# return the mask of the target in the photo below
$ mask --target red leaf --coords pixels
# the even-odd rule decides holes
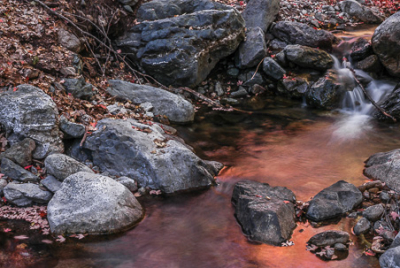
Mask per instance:
[[[30,169],[33,165],[27,165],[29,166],[25,166],[24,169],[26,170]]]
[[[2,199],[6,204],[7,200],[5,197],[2,197]]]
[[[287,204],[292,203],[290,201],[284,200],[284,203]]]

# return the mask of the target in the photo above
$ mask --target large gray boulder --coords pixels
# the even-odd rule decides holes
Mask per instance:
[[[253,67],[258,65],[261,60],[265,57],[267,50],[264,33],[261,28],[257,27],[255,28],[247,28],[246,33],[246,39],[240,45],[237,52],[236,59],[236,63],[237,67],[244,69]]]
[[[36,142],[36,148],[32,156],[37,159],[42,159],[51,152],[63,152],[63,145],[58,125],[58,111],[56,105],[48,95],[38,88],[30,85],[19,85],[16,91],[8,91],[0,93],[0,123],[5,129],[8,136],[13,136],[18,139],[30,138]]]
[[[85,233],[94,235],[115,233],[131,227],[143,217],[143,210],[140,204],[129,190],[121,184],[108,177],[84,172],[80,172],[70,176],[62,183],[62,187],[55,193],[48,205],[47,211],[50,228],[54,234],[62,234]]]
[[[7,186],[3,189],[5,198],[12,204],[23,207],[26,206],[30,206],[34,203],[43,204],[47,204],[52,197],[52,193],[48,191],[42,189],[36,184],[26,183],[20,184],[13,182],[7,184]]]
[[[324,76],[320,78],[313,84],[309,90],[306,95],[306,101],[308,106],[318,108],[327,109],[331,109],[338,108],[344,96],[347,92],[343,85],[339,79],[336,70],[331,69],[326,72]]]
[[[342,180],[326,188],[320,192],[310,201],[308,210],[306,215],[308,219],[317,222],[334,219],[343,215],[347,212],[352,210],[359,205],[362,201],[362,193],[354,185]]]
[[[66,155],[62,154],[52,154],[46,158],[44,163],[48,174],[52,175],[60,181],[64,181],[67,177],[78,172],[82,172],[93,173],[91,169],[85,165]]]
[[[247,28],[259,27],[266,33],[271,25],[275,20],[279,12],[280,6],[280,0],[252,0],[248,1],[247,5],[243,13],[243,16],[245,20]]]
[[[334,62],[331,56],[326,52],[322,50],[300,45],[288,45],[284,50],[285,55],[287,60],[301,67],[303,67],[317,70],[324,71],[333,67]]]
[[[244,233],[252,240],[274,245],[280,245],[290,239],[293,230],[296,226],[295,219],[294,203],[297,201],[292,191],[284,187],[272,187],[267,184],[251,181],[243,181],[236,184],[232,196],[232,201],[235,206],[235,211],[236,217],[241,226]]]
[[[375,24],[379,24],[383,22],[384,18],[376,14],[369,8],[361,4],[354,0],[346,0],[341,2],[340,1],[339,5],[342,11],[353,17],[358,20],[366,23]]]
[[[202,160],[198,157],[186,146],[177,140],[171,139],[167,139],[168,135],[166,135],[162,128],[155,124],[151,126],[142,124],[134,120],[119,120],[105,119],[98,122],[97,129],[92,135],[88,136],[84,144],[84,148],[88,149],[92,155],[94,164],[99,167],[102,172],[106,171],[115,176],[126,176],[135,180],[142,188],[147,186],[153,189],[159,189],[163,192],[168,193],[172,193],[178,191],[205,187],[214,183],[214,177],[222,167],[221,163],[216,167],[210,162]]]
[[[245,24],[244,20],[238,11],[234,8],[220,3],[207,0],[156,0],[142,4],[137,13],[137,18],[140,23],[132,27],[123,37],[116,41],[117,46],[130,55],[148,73],[165,85],[184,86],[194,86],[204,80],[220,59],[224,58],[234,52],[244,38]]]
[[[271,29],[271,33],[278,39],[288,44],[296,44],[306,46],[323,49],[329,51],[332,49],[332,45],[336,39],[334,35],[328,31],[322,30],[317,30],[305,24],[300,23],[296,22],[280,21],[275,24]]]
[[[120,80],[109,80],[110,87],[107,89],[108,93],[118,98],[132,101],[134,103],[138,104],[150,102],[154,108],[152,111],[154,115],[163,115],[167,116],[169,120],[178,123],[187,123],[194,120],[194,114],[195,114],[193,105],[182,97],[162,89],[143,85],[135,84]]]
[[[390,75],[400,77],[400,59],[398,56],[400,53],[400,11],[386,19],[379,27],[377,27],[372,38],[372,44],[375,54],[377,54],[381,62],[386,68]]]
[[[371,179],[380,180],[386,183],[389,188],[398,192],[400,192],[400,149],[396,149],[388,152],[381,152],[373,155],[367,159],[365,165],[364,174]]]

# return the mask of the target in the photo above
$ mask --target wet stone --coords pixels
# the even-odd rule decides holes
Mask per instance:
[[[355,234],[358,235],[367,233],[370,229],[371,227],[371,223],[366,218],[362,217],[356,224],[353,229]]]
[[[378,205],[371,206],[367,208],[363,211],[363,216],[369,220],[374,222],[375,221],[379,220],[384,212],[384,207],[380,204],[376,204]]]
[[[319,233],[313,236],[307,243],[312,244],[320,247],[323,246],[330,246],[334,245],[338,243],[345,244],[350,240],[350,235],[346,232],[342,231],[330,230],[331,231],[327,231]]]

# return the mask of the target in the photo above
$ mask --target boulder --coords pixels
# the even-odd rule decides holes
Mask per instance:
[[[332,45],[336,40],[335,36],[331,33],[327,31],[323,30],[317,30],[305,24],[300,23],[296,22],[282,21],[278,21],[271,29],[271,33],[278,39],[288,44],[296,44],[310,47],[323,49],[327,51],[331,51]]]
[[[242,227],[243,232],[252,240],[274,245],[280,245],[290,239],[293,230],[296,226],[295,219],[294,203],[297,201],[292,191],[284,187],[272,187],[267,184],[251,181],[243,181],[237,183],[234,188],[232,197],[232,201],[235,206],[235,212],[237,220]]]
[[[243,17],[245,21],[247,28],[257,27],[261,28],[264,33],[266,33],[271,25],[275,20],[279,12],[280,8],[280,0],[252,0],[248,1],[247,5],[243,13]]]
[[[395,191],[400,192],[400,149],[396,149],[388,152],[381,152],[373,155],[367,159],[365,164],[364,175],[371,179],[380,180],[386,183],[389,188]]]
[[[84,172],[80,172],[68,177],[62,184],[61,189],[56,192],[48,205],[47,211],[50,228],[54,234],[64,234],[85,233],[93,235],[115,233],[131,227],[139,221],[143,216],[143,210],[140,204],[129,190],[121,184],[108,177]]]
[[[372,38],[372,46],[375,53],[379,58],[380,61],[388,71],[390,75],[400,77],[400,59],[398,56],[400,53],[400,10],[398,12],[386,19],[381,25],[377,27]]]
[[[33,184],[29,183],[18,184],[13,182],[7,184],[3,191],[4,191],[4,195],[8,202],[17,206],[23,207],[26,206],[30,206],[34,203],[41,204],[47,204],[53,196],[49,191],[43,190],[37,184]]]
[[[361,37],[357,39],[353,44],[350,54],[351,59],[355,61],[359,61],[364,59],[371,55],[373,52],[371,43],[364,39],[364,38]]]
[[[371,55],[366,58],[356,63],[355,63],[354,67],[357,69],[360,69],[364,71],[369,72],[377,73],[381,71],[382,67],[382,66],[378,58],[379,57],[375,55]]]
[[[368,233],[371,228],[371,223],[366,218],[362,217],[355,225],[353,230],[355,235],[358,235]]]
[[[182,97],[162,89],[143,85],[135,84],[120,80],[109,80],[110,87],[106,90],[112,95],[120,99],[129,100],[137,104],[149,102],[154,107],[152,111],[155,115],[166,115],[170,121],[180,123],[187,123],[194,120],[194,114],[195,114],[193,105]]]
[[[324,76],[320,78],[312,85],[310,89],[306,95],[306,101],[308,106],[325,109],[329,109],[338,108],[346,92],[347,92],[343,85],[338,79],[338,75],[335,69],[331,69],[326,72]]]
[[[74,78],[63,79],[65,81],[63,85],[67,92],[71,94],[76,98],[82,99],[89,100],[93,97],[93,87],[91,84],[87,84],[83,76],[80,77],[76,79]]]
[[[269,57],[266,57],[263,62],[263,70],[265,74],[269,77],[274,78],[272,79],[278,80],[282,79],[284,75],[286,72],[276,61]]]
[[[68,121],[64,116],[61,116],[60,119],[60,127],[61,131],[66,135],[64,135],[64,139],[78,138],[82,138],[84,135],[86,130],[84,125]]]
[[[84,46],[80,39],[73,34],[61,28],[57,31],[58,36],[58,40],[59,44],[60,44],[66,48],[76,53],[77,53],[81,52],[84,48]]]
[[[322,50],[316,49],[310,47],[298,45],[288,45],[284,50],[285,55],[287,60],[301,67],[309,68],[317,70],[324,71],[333,67],[334,62],[331,56],[326,52]]]
[[[36,142],[36,148],[32,156],[37,159],[42,159],[51,152],[63,152],[63,145],[58,125],[58,111],[56,105],[48,95],[38,88],[28,85],[19,85],[16,91],[8,91],[0,93],[0,123],[5,129],[8,136],[13,136],[20,140],[26,138],[30,138]]]
[[[15,163],[23,167],[25,167],[31,164],[32,162],[32,154],[36,147],[35,141],[29,138],[27,138],[22,141],[18,143],[15,144],[5,151],[3,156],[1,157],[5,157],[11,160]]]
[[[294,78],[285,78],[278,82],[277,89],[278,93],[282,95],[291,97],[292,98],[301,98],[307,94],[310,88],[309,87],[309,83],[304,79],[300,77],[296,77]]]
[[[379,104],[387,113],[391,115],[398,120],[400,120],[400,85],[399,83],[389,95],[383,102]],[[388,119],[388,117],[377,111],[372,115],[379,120],[384,121],[390,120],[392,123],[392,119]]]
[[[142,187],[149,187],[153,189],[159,189],[163,192],[168,193],[196,188],[202,188],[212,184],[218,171],[211,163],[202,160],[198,157],[182,143],[173,139],[167,139],[167,136],[161,127],[156,124],[151,125],[144,125],[133,119],[125,120],[121,120],[103,119],[97,123],[97,130],[92,135],[88,136],[83,146],[90,151],[93,158],[93,162],[103,172],[107,171],[110,175],[117,176],[126,176],[135,180]]]
[[[361,4],[354,0],[345,0],[339,3],[339,5],[341,10],[346,13],[350,16],[355,18],[356,19],[365,23],[375,24],[379,24],[383,22],[384,18],[376,14],[369,8]]]
[[[333,219],[341,216],[347,212],[352,210],[356,207],[361,204],[362,200],[362,193],[354,185],[342,180],[326,188],[320,192],[310,201],[308,210],[306,215],[308,219],[317,222]]]
[[[240,45],[236,53],[236,67],[243,69],[250,68],[258,65],[259,62],[265,57],[267,49],[265,39],[264,33],[261,28],[258,27],[254,28],[247,28],[246,33],[246,39]]]
[[[80,171],[90,173],[94,173],[91,169],[85,165],[66,155],[62,154],[52,154],[46,158],[44,163],[48,174],[53,176],[60,181],[64,181],[67,177]]]
[[[385,210],[382,204],[378,204],[369,207],[364,210],[362,214],[363,216],[364,217],[373,222],[374,222],[380,219]]]
[[[7,158],[3,158],[1,162],[1,173],[13,180],[15,180],[21,182],[36,182],[40,179],[37,176],[28,171],[23,168]]]
[[[350,236],[347,232],[334,230],[328,230],[330,231],[325,231],[317,234],[312,237],[307,243],[321,247],[328,246],[332,246],[338,243],[342,244],[346,244],[350,240]]]
[[[141,23],[134,26],[122,37],[116,41],[116,45],[126,52],[148,73],[165,85],[184,86],[194,86],[203,81],[220,60],[233,53],[244,38],[245,32],[245,21],[235,8],[209,0],[156,0],[142,4],[137,13],[137,20]]]
[[[381,255],[379,259],[379,263],[381,268],[400,268],[400,246],[398,245],[396,246],[392,246]]]

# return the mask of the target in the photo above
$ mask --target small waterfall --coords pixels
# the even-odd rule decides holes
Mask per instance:
[[[332,141],[337,142],[361,137],[373,128],[369,122],[372,118],[372,115],[376,109],[366,97],[359,85],[355,81],[353,73],[347,68],[347,66],[351,67],[350,62],[344,59],[342,64],[336,57],[332,56],[334,60],[334,67],[338,74],[339,82],[345,86],[350,91],[347,91],[342,102],[342,107],[338,110],[342,113],[346,115],[335,124],[332,136]],[[370,81],[365,89],[374,101],[379,103],[380,99],[381,100],[393,90],[395,84],[391,82],[378,80],[373,79],[369,74],[361,70],[355,70],[358,80]]]

